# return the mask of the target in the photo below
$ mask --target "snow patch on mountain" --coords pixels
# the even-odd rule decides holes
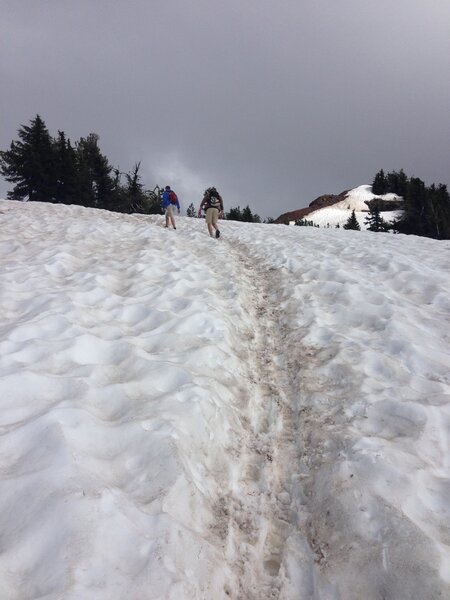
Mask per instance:
[[[371,185],[361,185],[349,191],[344,199],[330,206],[322,208],[308,214],[306,220],[311,220],[317,225],[321,227],[327,227],[327,225],[334,227],[339,224],[341,226],[346,223],[352,211],[355,210],[355,215],[362,229],[367,229],[365,222],[369,209],[367,202],[378,198],[384,201],[399,201],[401,197],[392,193],[381,195],[373,194]],[[383,217],[386,221],[390,222],[402,215],[402,211],[397,210],[395,211],[383,211]]]

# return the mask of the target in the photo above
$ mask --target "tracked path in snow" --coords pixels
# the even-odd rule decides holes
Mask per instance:
[[[304,346],[305,326],[297,316],[308,298],[291,302],[286,290],[292,289],[283,278],[291,276],[288,270],[274,268],[259,256],[258,248],[241,242],[236,237],[228,242],[227,273],[239,289],[239,303],[246,319],[236,324],[240,340],[247,339],[242,376],[245,396],[239,404],[243,434],[233,451],[237,473],[229,492],[221,497],[216,513],[217,523],[227,541],[224,550],[229,571],[233,574],[226,595],[234,600],[297,600],[371,599],[410,598],[411,594],[435,599],[447,597],[448,585],[436,575],[438,561],[431,562],[427,555],[433,551],[426,536],[408,515],[378,495],[377,490],[364,487],[364,479],[357,481],[347,461],[361,435],[355,428],[352,411],[347,410],[353,396],[363,393],[352,373],[342,364],[340,378],[320,376],[320,369],[340,352],[339,340],[324,347]]]
[[[287,593],[290,597],[302,590],[301,598],[309,598],[313,592],[314,564],[316,558],[307,538],[308,514],[302,491],[302,475],[299,471],[303,451],[299,427],[299,412],[294,407],[293,397],[296,393],[291,381],[290,371],[295,367],[289,357],[291,353],[283,327],[279,320],[282,284],[280,272],[251,257],[249,250],[244,244],[232,242],[229,259],[234,279],[239,285],[242,303],[253,325],[239,334],[248,341],[247,349],[245,387],[249,396],[242,401],[242,422],[246,435],[238,448],[233,449],[238,459],[239,471],[233,492],[222,497],[216,508],[217,528],[225,533],[227,558],[234,563],[229,565],[238,583],[238,596],[234,597],[235,584],[225,591],[227,596],[236,600],[262,600],[282,597]]]

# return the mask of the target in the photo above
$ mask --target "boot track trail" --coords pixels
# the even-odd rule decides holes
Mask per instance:
[[[233,274],[233,281],[238,282],[242,303],[255,327],[239,332],[247,342],[245,362],[245,387],[248,397],[243,400],[241,420],[247,436],[240,441],[239,448],[229,449],[238,459],[239,469],[233,492],[222,497],[216,508],[217,528],[226,539],[225,551],[228,559],[234,561],[229,566],[236,579],[233,585],[225,589],[226,597],[233,598],[231,590],[238,588],[240,593],[234,600],[261,600],[279,598],[286,581],[286,551],[288,537],[302,537],[300,544],[304,562],[309,564],[308,572],[314,563],[314,555],[301,531],[309,520],[301,491],[301,478],[298,474],[298,466],[301,462],[302,446],[298,420],[299,416],[293,408],[293,390],[290,380],[290,369],[299,367],[290,362],[285,333],[277,318],[280,310],[280,272],[251,257],[248,246],[234,242],[230,246],[229,261]]]

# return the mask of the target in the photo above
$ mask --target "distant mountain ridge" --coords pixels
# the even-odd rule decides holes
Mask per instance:
[[[329,194],[321,195],[310,203],[308,207],[284,213],[275,220],[275,223],[282,224],[288,224],[298,220],[306,219],[311,220],[320,225],[323,225],[324,218],[329,220],[324,223],[329,223],[334,225],[344,223],[353,209],[357,213],[367,213],[375,202],[382,212],[390,212],[402,210],[403,204],[403,198],[393,193],[382,195],[373,194],[371,185],[362,185],[349,190],[344,191],[339,194]]]

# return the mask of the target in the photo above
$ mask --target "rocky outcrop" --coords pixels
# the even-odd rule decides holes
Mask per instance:
[[[373,198],[375,199],[365,202],[368,206],[369,210],[376,208],[381,212],[385,211],[389,211],[404,210],[404,200],[400,198],[397,200],[385,200],[381,198]]]
[[[314,210],[316,210],[330,206],[345,199],[350,190],[346,190],[341,193],[337,195],[333,194],[328,194],[320,196],[314,200],[310,203],[309,207],[314,207]]]
[[[318,209],[314,208],[307,207],[305,208],[296,210],[281,214],[277,219],[275,219],[274,223],[279,224],[288,224],[293,221],[298,220],[304,219],[308,214],[313,212]]]

